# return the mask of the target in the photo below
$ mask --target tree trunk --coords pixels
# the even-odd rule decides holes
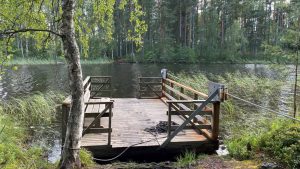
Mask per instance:
[[[181,4],[181,0],[179,0],[180,9],[179,10],[179,41],[182,47],[182,15]]]
[[[23,41],[24,40],[20,39],[20,47],[23,60],[25,56],[24,55],[23,42]]]
[[[77,43],[75,38],[74,19],[73,21],[75,4],[76,0],[62,0],[62,12],[63,10],[62,19],[62,24],[61,31],[64,50],[66,61],[67,59],[68,67],[69,83],[71,91],[71,96],[72,100],[68,120],[67,127],[66,136],[63,148],[60,164],[60,168],[67,168],[65,169],[74,168],[80,168],[81,166],[79,155],[80,146],[82,134],[83,120],[83,105],[84,107],[83,98],[83,89],[82,72],[80,62],[80,55]]]
[[[298,58],[299,60],[298,55],[298,49],[297,51],[295,67],[295,76],[294,91],[294,106],[293,104],[294,112],[293,117],[296,118],[297,112],[297,89],[298,73]]]

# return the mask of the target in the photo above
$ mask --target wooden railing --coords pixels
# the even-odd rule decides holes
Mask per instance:
[[[162,96],[162,78],[160,77],[138,77],[139,81],[138,91],[138,95],[137,97],[141,99],[148,99],[161,98]]]
[[[208,87],[209,87],[209,95],[196,90],[189,86],[180,83],[171,78],[172,76],[168,77],[166,70],[162,70],[162,77],[139,77],[138,98],[159,98],[163,101],[168,105],[168,109],[167,113],[168,117],[168,137],[163,146],[165,146],[183,129],[195,129],[199,133],[203,135],[207,138],[212,141],[218,141],[219,127],[219,123],[220,105],[222,101],[226,100],[225,88],[224,85],[216,83],[210,83]],[[172,125],[172,116],[176,115],[184,118],[184,123],[180,125]]]
[[[84,114],[85,118],[93,118],[93,120],[83,131],[83,135],[87,134],[88,133],[108,133],[108,145],[111,145],[111,131],[112,133],[111,122],[112,114],[113,102],[112,100],[106,101],[90,101],[90,99],[99,99],[103,97],[111,96],[111,77],[109,76],[87,76],[83,82],[84,92],[84,99],[85,107],[84,111],[85,115]],[[67,126],[68,118],[71,105],[71,96],[69,96],[63,101],[62,106],[62,143],[64,143]],[[94,104],[100,105],[104,105],[104,108],[99,111],[101,112],[92,112],[86,113],[88,106],[92,105],[96,105]],[[100,125],[100,121],[101,117],[108,117],[109,122],[107,128],[102,128],[104,127]]]
[[[111,97],[112,95],[112,89],[111,80],[111,76],[91,76],[90,79],[90,84],[91,82],[90,88],[91,96],[90,96],[91,98],[104,97]]]
[[[219,84],[215,83],[210,83],[209,86],[210,93],[206,94],[198,91],[188,86],[175,81],[174,79],[167,77],[162,79],[162,99],[168,106],[168,139],[163,143],[162,147],[166,146],[182,129],[186,129],[191,128],[202,134],[207,138],[212,141],[218,141],[219,127],[219,123],[220,105],[222,101],[226,100],[225,88],[224,85]],[[177,115],[181,116],[185,120],[184,124],[178,125],[172,125],[172,115]]]

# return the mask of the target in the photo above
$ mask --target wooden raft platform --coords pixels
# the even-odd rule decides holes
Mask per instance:
[[[170,78],[150,77],[140,77],[139,89],[139,94],[138,98],[114,98],[104,97],[111,88],[110,77],[87,77],[84,83],[85,91],[85,119],[83,129],[82,146],[92,152],[95,157],[102,158],[107,158],[116,156],[126,148],[130,147],[123,156],[137,156],[153,154],[163,154],[179,153],[187,149],[192,149],[202,152],[212,151],[218,148],[218,124],[220,100],[215,100],[217,95],[212,98],[174,81]],[[63,104],[63,133],[65,132],[68,113],[70,105],[70,99],[66,99]],[[165,132],[155,132],[155,126],[161,122],[165,124]],[[197,100],[201,96],[211,100]],[[207,104],[212,104],[212,108],[208,107]],[[200,107],[201,108],[198,112],[194,112]],[[217,93],[221,92],[218,87]],[[64,134],[62,139],[64,140]]]

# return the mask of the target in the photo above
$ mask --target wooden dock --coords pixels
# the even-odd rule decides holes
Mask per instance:
[[[87,77],[84,82],[85,94],[85,118],[83,135],[82,140],[82,146],[92,152],[95,157],[102,158],[109,158],[117,155],[127,148],[130,147],[123,156],[140,156],[161,153],[171,154],[172,153],[178,153],[187,149],[192,149],[202,152],[212,151],[218,148],[218,138],[219,118],[220,104],[226,97],[226,90],[222,84],[210,84],[210,94],[207,95],[189,87],[179,83],[167,76],[166,69],[162,77],[139,77],[139,85],[137,98],[110,98],[111,84],[111,78],[108,76],[97,76]],[[66,123],[70,106],[70,99],[67,97],[62,106],[63,120],[62,133],[65,133],[66,127]],[[64,141],[64,134],[62,138]]]

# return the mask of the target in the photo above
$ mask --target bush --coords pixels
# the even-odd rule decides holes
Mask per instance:
[[[185,47],[177,46],[176,52],[175,52],[176,54],[174,55],[173,62],[182,63],[192,63],[196,62],[196,55],[194,49],[187,47]]]
[[[251,158],[254,154],[258,151],[262,152],[272,157],[279,162],[283,164],[289,168],[300,168],[300,123],[294,123],[288,120],[277,119],[271,122],[266,122],[268,123],[265,129],[260,132],[250,132],[242,134],[240,137],[231,139],[226,142],[229,151],[231,156],[238,159],[243,160]]]
[[[285,164],[291,168],[300,168],[300,126],[299,122],[295,123],[292,122],[287,120],[275,120],[271,125],[268,132],[264,133],[260,138],[260,143],[259,147],[264,151],[273,156],[279,161]]]

